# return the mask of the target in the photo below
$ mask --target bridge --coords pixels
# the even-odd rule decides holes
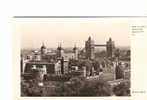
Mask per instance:
[[[104,47],[108,45],[102,44],[98,44],[100,45],[96,44],[93,46],[98,47]]]
[[[88,59],[94,59],[95,57],[95,52],[94,54],[95,48],[96,47],[106,47],[107,57],[111,57],[111,59],[114,55],[115,46],[114,41],[113,42],[111,38],[110,37],[108,41],[106,41],[106,44],[96,44],[95,45],[94,40],[90,39],[92,38],[90,36],[87,41],[85,43],[86,57]]]

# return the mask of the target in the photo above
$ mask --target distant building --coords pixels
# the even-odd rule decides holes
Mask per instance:
[[[55,65],[56,64],[47,62],[43,61],[45,62],[41,61],[29,61],[28,63],[27,61],[24,72],[27,73],[33,73],[33,69],[34,70],[44,71],[45,74],[54,74],[55,72],[55,67],[54,67]]]
[[[86,59],[86,54],[85,56],[86,53],[85,48],[81,50],[80,50],[78,54],[78,59]]]
[[[95,45],[94,40],[92,40],[90,36],[86,42],[85,40],[85,48],[84,48],[80,50],[75,46],[74,47],[72,50],[66,50],[62,48],[61,43],[53,53],[51,50],[49,52],[44,44],[43,43],[39,51],[32,52],[31,54],[27,55],[27,59],[25,61],[23,57],[21,57],[21,73],[30,75],[30,73],[34,73],[34,71],[35,69],[38,73],[39,77],[43,77],[43,75],[49,74],[53,74],[58,77],[60,78],[60,76],[65,76],[62,74],[64,74],[68,73],[73,74],[74,77],[81,76],[79,77],[84,77],[88,79],[96,79],[108,81],[112,81],[122,79],[130,79],[130,62],[127,60],[121,60],[119,56],[120,55],[119,50],[115,50],[115,45],[111,38],[104,44],[96,44]],[[95,62],[95,47],[102,47],[106,47],[107,55],[107,57],[100,59],[98,59],[98,63],[96,65]],[[125,54],[128,56],[130,56],[130,52],[129,51]],[[80,60],[83,63],[79,63]],[[113,59],[108,59],[110,58],[115,58]]]
[[[34,69],[35,70],[41,71],[39,72],[40,74],[43,70],[45,74],[54,74],[59,75],[63,74],[68,73],[68,69],[69,59],[72,59],[74,57],[74,53],[73,52],[69,53],[64,53],[64,51],[62,47],[61,48],[61,44],[57,49],[57,52],[48,51],[44,44],[43,44],[40,49],[40,51],[35,52],[35,51],[28,55],[28,59],[26,60],[23,59],[23,57],[21,57],[21,72],[24,74],[32,74]]]

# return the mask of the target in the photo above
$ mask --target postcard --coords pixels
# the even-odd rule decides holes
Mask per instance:
[[[147,19],[143,17],[83,17],[66,17],[44,17],[40,18],[34,17],[17,17],[13,18],[13,74],[14,100],[32,100],[37,99],[41,100],[48,99],[46,100],[57,99],[91,99],[98,100],[96,99],[115,100],[136,100],[147,97],[147,89],[146,87],[147,79],[145,79],[146,63],[145,53],[147,49],[145,45],[146,45],[147,33]]]

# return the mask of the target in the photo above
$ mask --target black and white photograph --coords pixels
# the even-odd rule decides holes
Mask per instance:
[[[17,73],[20,73],[20,86],[19,88],[21,97],[113,97],[121,96],[126,97],[130,97],[131,95],[131,61],[130,24],[126,20],[119,18],[27,18],[22,18],[23,20],[19,21],[19,19],[15,23],[17,27],[15,30],[20,34],[20,71]]]

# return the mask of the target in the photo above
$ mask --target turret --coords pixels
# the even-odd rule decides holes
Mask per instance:
[[[41,50],[41,54],[46,54],[47,50],[47,49],[44,44],[45,43],[42,43]]]
[[[95,48],[94,44],[94,40],[91,39],[91,37],[90,35],[88,39],[85,43],[86,57],[88,59],[94,59],[95,57],[94,52]]]
[[[61,44],[59,44],[57,48],[57,57],[62,57],[64,52]]]
[[[110,37],[106,44],[107,53],[107,57],[111,57],[110,58],[114,57],[114,53],[115,47],[114,41],[112,41],[111,37]]]

